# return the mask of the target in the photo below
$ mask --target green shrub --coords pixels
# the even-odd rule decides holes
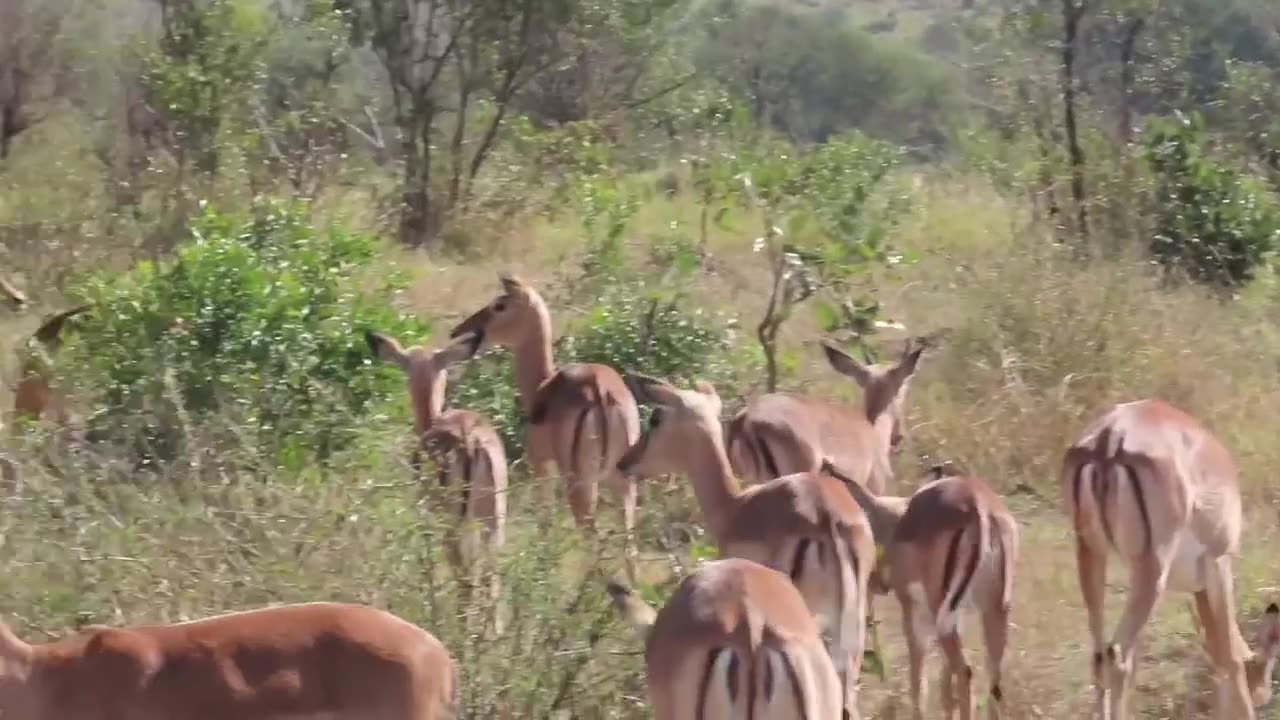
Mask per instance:
[[[1280,237],[1280,204],[1261,181],[1246,176],[1209,154],[1202,121],[1199,115],[1153,122],[1145,153],[1156,179],[1156,231],[1149,246],[1153,257],[1167,268],[1181,271],[1197,281],[1229,288],[1247,283],[1271,253]]]
[[[248,218],[227,216],[210,209],[192,225],[193,241],[178,249],[174,260],[163,264],[143,263],[127,275],[99,274],[86,280],[80,293],[99,307],[98,322],[87,324],[71,351],[77,359],[62,366],[79,368],[79,383],[99,411],[90,424],[96,434],[142,443],[142,458],[171,456],[183,420],[225,410],[239,415],[248,439],[281,461],[326,457],[352,434],[356,421],[378,401],[402,390],[403,381],[394,371],[369,371],[371,359],[360,332],[371,326],[404,336],[421,336],[423,325],[390,309],[386,296],[404,280],[384,272],[368,288],[376,291],[368,299],[355,290],[360,271],[370,270],[378,249],[376,239],[339,230],[319,233],[308,224],[301,208],[270,205]]]

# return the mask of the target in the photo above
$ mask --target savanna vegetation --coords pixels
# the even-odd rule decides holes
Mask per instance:
[[[456,504],[412,475],[412,413],[401,373],[372,357],[362,334],[371,328],[431,345],[495,294],[500,271],[539,287],[553,310],[557,357],[717,387],[728,413],[772,387],[857,400],[856,388],[827,367],[814,341],[829,336],[870,357],[892,355],[913,335],[930,339],[907,403],[911,426],[896,462],[896,493],[916,486],[931,463],[949,459],[986,478],[1007,497],[1024,533],[1004,694],[1010,718],[1080,718],[1091,701],[1087,630],[1056,478],[1064,447],[1111,402],[1159,396],[1199,416],[1234,452],[1241,468],[1247,522],[1235,589],[1246,629],[1280,592],[1280,493],[1273,479],[1280,443],[1280,8],[1269,0],[165,0],[0,0],[0,276],[28,297],[26,308],[0,307],[0,369],[7,389],[34,366],[54,378],[74,417],[68,426],[7,413],[0,448],[0,617],[34,641],[89,623],[172,621],[280,601],[353,600],[387,608],[432,631],[461,665],[464,718],[646,717],[640,647],[613,615],[603,584],[623,565],[614,512],[600,509],[601,540],[576,532],[563,498],[548,507],[529,479],[509,351],[494,352],[454,368],[447,403],[488,414],[513,460],[507,548],[484,568],[503,577],[502,604],[459,594],[440,545]],[[1170,596],[1148,632],[1137,698],[1141,718],[1205,718],[1211,681],[1183,597]],[[644,480],[637,526],[643,595],[657,603],[713,549],[686,481]],[[893,603],[880,602],[883,678],[864,672],[864,714],[902,718],[905,659]],[[83,302],[94,308],[69,320],[55,354],[27,342],[43,316]]]

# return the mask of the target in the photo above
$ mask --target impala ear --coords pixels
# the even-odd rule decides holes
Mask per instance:
[[[870,383],[873,378],[869,369],[831,341],[823,340],[821,345],[829,363],[836,371],[851,378],[865,389]]]
[[[513,294],[522,291],[525,286],[522,280],[511,274],[503,272],[499,274],[499,278],[500,284],[505,294]]]
[[[703,380],[697,380],[694,385],[694,389],[699,393],[705,396],[708,400],[712,402],[715,414],[719,416],[723,406],[722,401],[715,388],[710,382]]]
[[[56,350],[61,344],[61,333],[67,321],[76,316],[88,311],[94,307],[92,303],[77,306],[46,318],[34,334],[34,338],[51,350]]]
[[[26,305],[27,299],[24,294],[2,277],[0,277],[0,292],[8,301],[15,310],[20,310]]]
[[[367,344],[372,354],[381,361],[395,364],[404,370],[408,370],[408,355],[398,341],[391,336],[381,333],[367,330],[364,335]]]
[[[665,406],[682,406],[682,402],[677,389],[665,381],[638,373],[627,374],[624,379],[628,387],[637,400],[643,403]]]
[[[454,338],[451,343],[438,351],[435,357],[442,362],[442,367],[470,359],[478,352],[483,335],[475,331],[468,331]]]
[[[911,376],[916,370],[920,358],[928,343],[920,339],[911,338],[905,344],[902,358],[895,368],[895,374],[901,375],[903,379]]]

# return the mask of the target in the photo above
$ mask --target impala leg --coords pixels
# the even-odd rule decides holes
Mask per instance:
[[[928,653],[928,639],[924,634],[919,632],[916,626],[915,614],[924,610],[919,603],[908,595],[904,593],[899,596],[902,611],[903,633],[908,646],[910,694],[913,720],[923,720],[927,689],[925,683],[924,668]]]
[[[1076,544],[1077,566],[1080,585],[1088,616],[1089,631],[1093,645],[1092,670],[1095,693],[1095,715],[1102,720],[1108,720],[1108,687],[1103,663],[1105,643],[1104,628],[1104,600],[1107,559],[1106,553],[1095,551],[1085,539],[1077,535]]]
[[[636,480],[615,470],[608,475],[608,480],[612,489],[616,495],[619,503],[624,535],[624,559],[628,574],[633,582],[636,578],[636,564],[638,560],[638,550],[635,540],[634,531],[638,494],[638,485]]]
[[[1214,717],[1220,720],[1253,720],[1255,713],[1249,691],[1244,660],[1251,652],[1240,634],[1236,620],[1233,593],[1233,579],[1229,557],[1202,559],[1202,567],[1206,580],[1206,589],[1195,594],[1197,609],[1205,635],[1205,644],[1214,666],[1216,690],[1214,702]]]
[[[974,702],[972,694],[972,683],[973,671],[966,661],[958,632],[953,632],[939,637],[939,645],[945,657],[945,663],[942,676],[943,680],[941,692],[945,719],[950,720],[956,717],[956,711],[959,710],[959,720],[972,720],[974,709]]]
[[[1113,720],[1124,720],[1128,717],[1129,699],[1134,684],[1136,653],[1136,644],[1142,630],[1151,617],[1157,602],[1163,594],[1167,583],[1169,563],[1153,552],[1147,552],[1134,559],[1130,569],[1129,599],[1116,630],[1115,639],[1106,652],[1106,671],[1110,676],[1109,684],[1113,687],[1110,699],[1111,716]]]
[[[1009,610],[1000,600],[992,602],[992,607],[986,609],[981,616],[988,661],[987,666],[991,684],[990,690],[991,700],[988,715],[991,720],[998,720],[1001,716],[1001,706],[1003,698],[1002,681],[1002,661],[1007,642]]]

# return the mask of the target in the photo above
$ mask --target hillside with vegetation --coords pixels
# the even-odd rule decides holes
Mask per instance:
[[[28,297],[27,308],[0,307],[0,619],[34,642],[92,623],[169,622],[277,602],[348,599],[389,609],[438,635],[460,663],[464,718],[648,718],[641,647],[616,618],[603,587],[624,565],[612,495],[601,492],[600,538],[577,532],[562,493],[549,502],[530,478],[510,351],[494,351],[453,369],[447,403],[492,417],[512,462],[506,548],[483,568],[502,577],[502,603],[461,593],[443,549],[458,499],[413,474],[413,413],[401,371],[374,359],[363,335],[373,329],[431,347],[499,292],[499,274],[511,272],[542,292],[552,311],[557,362],[600,362],[689,386],[701,379],[717,387],[727,419],[751,398],[777,388],[860,402],[857,387],[827,366],[817,340],[832,338],[860,357],[888,359],[916,336],[929,344],[911,387],[894,491],[906,495],[942,459],[985,478],[1006,497],[1024,535],[1005,670],[1008,718],[1082,718],[1092,702],[1089,638],[1057,476],[1066,447],[1112,403],[1158,396],[1198,416],[1236,456],[1247,512],[1234,589],[1246,637],[1280,590],[1280,443],[1280,8],[1267,0],[193,0],[0,0],[0,276]],[[1137,718],[1206,718],[1213,683],[1184,595],[1169,595],[1147,631],[1138,677]],[[637,525],[641,593],[655,604],[715,549],[684,477],[642,480]],[[67,323],[61,347],[39,359],[67,400],[71,422],[32,421],[9,411],[42,317],[84,302],[94,306]],[[906,660],[895,602],[877,600],[879,655],[863,675],[864,718],[907,717]],[[1108,591],[1108,627],[1118,618],[1127,582],[1114,566]],[[982,671],[980,632],[966,626],[970,660]]]

